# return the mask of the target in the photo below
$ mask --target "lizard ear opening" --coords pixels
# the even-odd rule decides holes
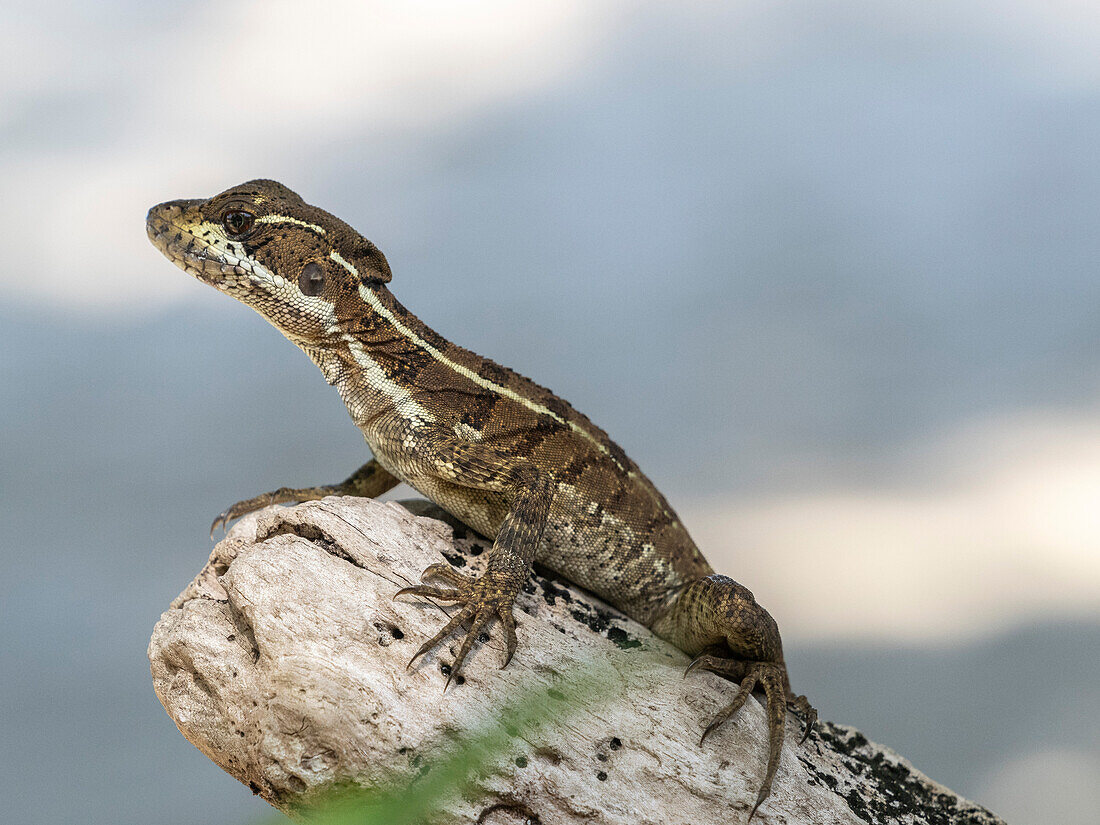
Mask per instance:
[[[301,271],[298,282],[299,288],[303,295],[313,297],[320,296],[324,288],[325,279],[325,275],[321,265],[314,261],[306,264]]]

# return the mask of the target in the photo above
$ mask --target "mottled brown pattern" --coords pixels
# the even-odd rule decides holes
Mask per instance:
[[[808,734],[815,715],[807,700],[790,692],[778,627],[748,589],[712,570],[662,495],[609,436],[557,395],[512,371],[445,340],[404,308],[389,291],[390,269],[382,253],[352,228],[274,181],[252,181],[205,200],[174,201],[151,208],[146,222],[150,239],[166,256],[198,278],[254,308],[315,361],[338,391],[375,457],[341,485],[282,489],[234,504],[217,518],[216,526],[272,502],[301,501],[336,494],[376,496],[403,480],[493,542],[485,575],[475,580],[443,564],[425,570],[421,584],[398,592],[456,603],[462,608],[416,655],[427,652],[464,624],[469,625],[450,672],[455,676],[476,639],[495,619],[501,623],[511,659],[516,643],[512,605],[535,560],[595,593],[696,658],[688,670],[709,669],[740,684],[736,699],[706,728],[703,738],[740,708],[755,687],[763,689],[767,701],[771,746],[757,807],[769,794],[783,741],[785,712],[790,705],[806,713]],[[233,236],[227,211],[248,213],[247,228]]]

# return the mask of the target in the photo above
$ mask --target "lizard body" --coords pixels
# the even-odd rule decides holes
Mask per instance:
[[[807,735],[817,715],[805,698],[790,691],[778,627],[747,588],[713,571],[661,493],[603,430],[550,391],[508,369],[445,340],[403,307],[389,291],[390,269],[383,254],[353,228],[272,180],[245,183],[207,200],[170,201],[150,209],[146,229],[153,244],[182,269],[257,310],[313,360],[339,392],[375,457],[341,484],[307,488],[285,488],[234,504],[215,520],[215,526],[273,502],[304,501],[334,494],[378,496],[403,480],[476,531],[495,539],[484,575],[476,580],[445,564],[429,566],[419,584],[398,592],[460,604],[461,608],[413,659],[434,647],[463,624],[469,624],[450,673],[454,677],[479,634],[497,619],[505,632],[509,660],[517,647],[511,606],[535,561],[593,592],[695,658],[688,670],[709,669],[740,684],[736,697],[705,730],[703,738],[738,710],[756,686],[766,694],[770,745],[767,767],[753,813],[769,794],[781,748],[788,705],[805,712]]]

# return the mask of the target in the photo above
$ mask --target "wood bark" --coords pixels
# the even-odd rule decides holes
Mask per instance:
[[[148,648],[155,692],[180,731],[208,757],[277,808],[292,814],[334,785],[408,787],[467,737],[509,724],[501,712],[517,703],[545,702],[533,723],[506,732],[505,744],[470,776],[462,791],[444,797],[430,822],[519,823],[740,823],[746,820],[763,774],[767,748],[764,712],[755,698],[700,747],[701,729],[734,695],[736,687],[709,672],[682,678],[688,657],[582,590],[536,572],[517,601],[519,651],[503,670],[504,645],[498,627],[469,658],[461,677],[442,692],[460,636],[406,667],[416,649],[436,632],[456,608],[391,598],[399,588],[416,582],[425,566],[445,560],[467,572],[481,569],[488,545],[426,502],[384,503],[358,498],[331,498],[290,508],[270,508],[242,519],[214,549],[208,563],[158,621]],[[823,722],[805,744],[798,746],[798,721],[789,716],[786,743],[772,794],[755,816],[763,823],[1000,823],[998,818],[925,777],[894,752],[870,742],[855,729]],[[577,702],[578,673],[587,675]]]

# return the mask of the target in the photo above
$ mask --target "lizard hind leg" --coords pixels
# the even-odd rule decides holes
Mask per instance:
[[[726,576],[712,575],[694,582],[685,589],[671,610],[658,622],[659,633],[688,651],[701,652],[686,669],[685,676],[699,670],[708,670],[738,683],[739,689],[733,700],[717,714],[703,732],[700,744],[715,730],[739,711],[753,691],[759,688],[764,692],[769,741],[767,767],[749,821],[769,795],[780,759],[784,739],[786,711],[789,707],[805,713],[807,736],[817,713],[805,697],[791,693],[778,627],[766,610],[757,603],[749,590]]]

